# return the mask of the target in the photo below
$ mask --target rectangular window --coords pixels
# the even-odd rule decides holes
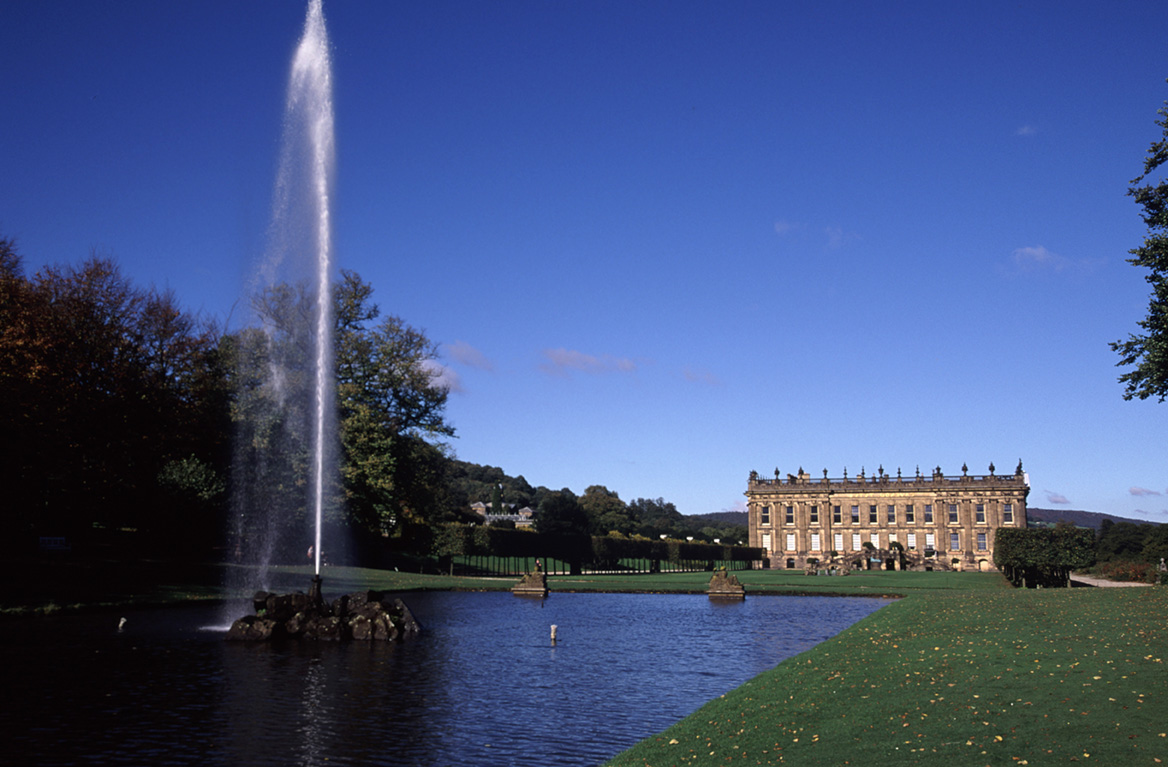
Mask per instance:
[[[956,531],[950,532],[950,551],[960,551],[960,533]]]
[[[768,555],[771,551],[771,533],[762,533],[762,547]]]
[[[898,541],[898,533],[894,532],[889,532],[889,544],[891,549],[891,544]]]
[[[760,525],[770,525],[770,506],[762,506],[760,510]]]
[[[987,551],[987,534],[983,532],[979,532],[977,535],[977,549],[980,551]]]
[[[821,551],[820,542],[820,533],[814,531],[811,535],[811,551]]]
[[[794,551],[796,548],[796,535],[793,533],[786,533],[786,551]]]
[[[842,524],[842,517],[841,506],[837,505],[834,505],[832,514],[833,518],[832,517],[833,524]]]
[[[931,551],[936,549],[936,545],[935,538],[935,534],[931,532],[927,532],[925,535],[925,545],[926,549]]]
[[[852,551],[860,551],[862,547],[861,536],[859,533],[853,533],[852,538]]]
[[[958,523],[958,513],[956,504],[948,504],[948,520],[950,524],[954,524]]]
[[[917,545],[916,536],[916,532],[911,532],[907,534],[907,545],[910,550],[915,550]]]
[[[874,548],[880,548],[879,543],[879,534],[873,531],[870,535],[870,542]]]
[[[896,518],[895,505],[888,505],[886,510],[887,514],[887,524],[896,524]]]
[[[834,534],[833,539],[833,543],[834,549],[838,552],[842,552],[844,548],[843,543],[843,534],[838,532]]]
[[[1014,520],[1013,515],[1013,505],[1010,503],[1006,503],[1003,508],[1003,523],[1012,524]]]
[[[914,507],[911,503],[905,506],[905,523],[910,525],[915,523],[915,516]]]
[[[977,503],[975,509],[976,519],[976,523],[981,524],[985,524],[986,520],[985,505],[982,503]]]
[[[926,504],[924,507],[924,520],[925,524],[933,524],[934,521],[933,508],[932,504]]]
[[[859,524],[860,519],[859,506],[857,505],[851,505],[851,524]]]
[[[870,505],[868,514],[869,524],[877,524],[878,520],[877,507],[876,505]]]
[[[812,505],[809,510],[809,522],[812,524],[819,524],[819,514],[817,505]]]
[[[784,518],[784,523],[788,525],[794,525],[794,507],[789,505],[785,507]]]

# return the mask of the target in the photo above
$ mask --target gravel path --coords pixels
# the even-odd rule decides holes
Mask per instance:
[[[1149,586],[1150,584],[1138,582],[1115,581],[1107,579],[1073,573],[1070,577],[1072,583],[1083,586],[1102,587],[1142,587]]]

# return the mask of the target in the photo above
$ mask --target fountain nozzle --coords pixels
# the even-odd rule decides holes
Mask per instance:
[[[318,574],[313,576],[308,595],[312,604],[316,605],[320,605],[324,602],[321,588],[322,582],[322,577]]]

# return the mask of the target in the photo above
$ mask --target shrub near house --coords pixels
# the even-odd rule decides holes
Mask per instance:
[[[1065,587],[1069,585],[1070,571],[1088,568],[1095,563],[1094,540],[1093,531],[1060,524],[1053,529],[999,528],[996,532],[996,545],[994,553],[994,563],[1016,587]]]

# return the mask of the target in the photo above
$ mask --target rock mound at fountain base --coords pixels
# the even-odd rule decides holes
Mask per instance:
[[[376,591],[357,592],[339,597],[331,603],[300,592],[289,594],[275,594],[260,590],[253,598],[254,614],[235,620],[227,634],[227,639],[233,641],[268,641],[289,638],[332,641],[350,640],[367,641],[395,641],[418,635],[422,628],[402,600]]]

